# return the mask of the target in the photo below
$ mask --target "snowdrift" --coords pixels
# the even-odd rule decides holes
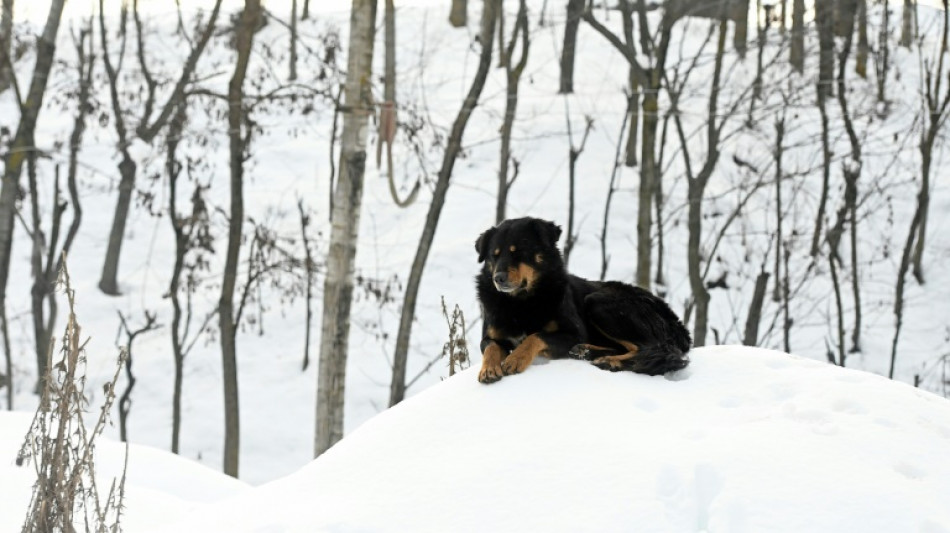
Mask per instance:
[[[246,484],[196,463],[165,451],[133,444],[129,448],[125,502],[127,507],[122,514],[123,531],[135,532],[174,520],[197,507],[236,495],[250,487]],[[0,532],[15,532],[21,530],[31,496],[36,475],[33,463],[20,467],[15,466],[16,456],[30,425],[32,414],[2,411],[0,415]],[[96,445],[96,463],[97,481],[102,491],[107,491],[113,479],[121,478],[125,457],[125,445],[101,436]]]
[[[767,350],[739,347],[713,347],[694,350],[689,368],[664,378],[604,372],[578,361],[550,361],[489,386],[478,384],[473,368],[371,419],[316,461],[294,474],[196,512],[167,531],[542,531],[733,532],[950,531],[950,401],[880,377]]]

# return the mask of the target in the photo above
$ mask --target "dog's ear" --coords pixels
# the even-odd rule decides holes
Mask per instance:
[[[481,234],[476,241],[475,248],[478,253],[478,261],[483,262],[486,258],[488,254],[488,249],[489,243],[497,228],[492,227]]]
[[[549,221],[537,219],[534,223],[535,230],[543,242],[550,247],[556,247],[562,231],[560,227],[554,223]]]

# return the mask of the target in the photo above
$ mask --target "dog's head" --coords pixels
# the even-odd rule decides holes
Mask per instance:
[[[484,262],[484,267],[496,289],[501,292],[511,294],[529,294],[544,274],[554,269],[563,269],[557,242],[562,229],[552,222],[528,217],[518,219],[507,220],[481,234],[475,244],[479,262]]]

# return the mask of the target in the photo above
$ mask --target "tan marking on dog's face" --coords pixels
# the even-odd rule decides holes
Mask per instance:
[[[508,269],[508,275],[509,283],[520,286],[523,285],[524,290],[531,290],[538,279],[538,271],[528,264],[520,263]]]
[[[536,263],[541,264],[544,262],[544,255],[540,253],[537,253],[534,258]]]
[[[553,320],[549,322],[543,327],[543,331],[549,333],[553,333],[557,331],[558,331],[559,327],[557,322]]]
[[[496,248],[493,253],[494,256],[499,256],[501,251],[500,248]]]
[[[516,252],[516,247],[515,245],[511,245],[509,248],[509,251],[513,253],[514,252]]]

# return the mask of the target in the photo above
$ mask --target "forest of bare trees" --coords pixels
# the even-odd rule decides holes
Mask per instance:
[[[243,366],[261,358],[260,347],[295,352],[294,367],[281,370],[289,381],[303,368],[315,396],[298,430],[309,427],[314,457],[344,437],[350,402],[373,386],[373,409],[391,407],[443,373],[441,299],[460,303],[469,329],[479,320],[471,277],[476,268],[471,246],[479,232],[509,216],[544,216],[564,227],[564,258],[579,275],[630,281],[664,296],[685,320],[697,346],[728,343],[765,346],[878,373],[947,395],[950,323],[933,310],[943,304],[941,264],[950,247],[941,232],[948,198],[941,174],[950,108],[947,2],[864,0],[561,0],[442,0],[424,8],[389,0],[354,0],[325,11],[306,1],[176,3],[159,16],[136,0],[77,7],[53,0],[42,17],[4,0],[0,28],[0,332],[3,338],[0,383],[6,409],[36,402],[58,315],[56,280],[64,260],[82,262],[73,275],[81,290],[97,293],[103,335],[128,346],[137,335],[136,360],[166,370],[169,385],[147,401],[169,406],[165,441],[176,454],[184,449],[193,406],[212,394],[223,428],[222,471],[240,474],[242,408],[260,409],[242,393],[257,384]],[[140,369],[132,378],[130,354],[122,429],[137,417],[131,383],[148,384],[152,378]],[[189,375],[216,372],[215,390],[194,390]],[[366,158],[376,143],[376,165]]]

